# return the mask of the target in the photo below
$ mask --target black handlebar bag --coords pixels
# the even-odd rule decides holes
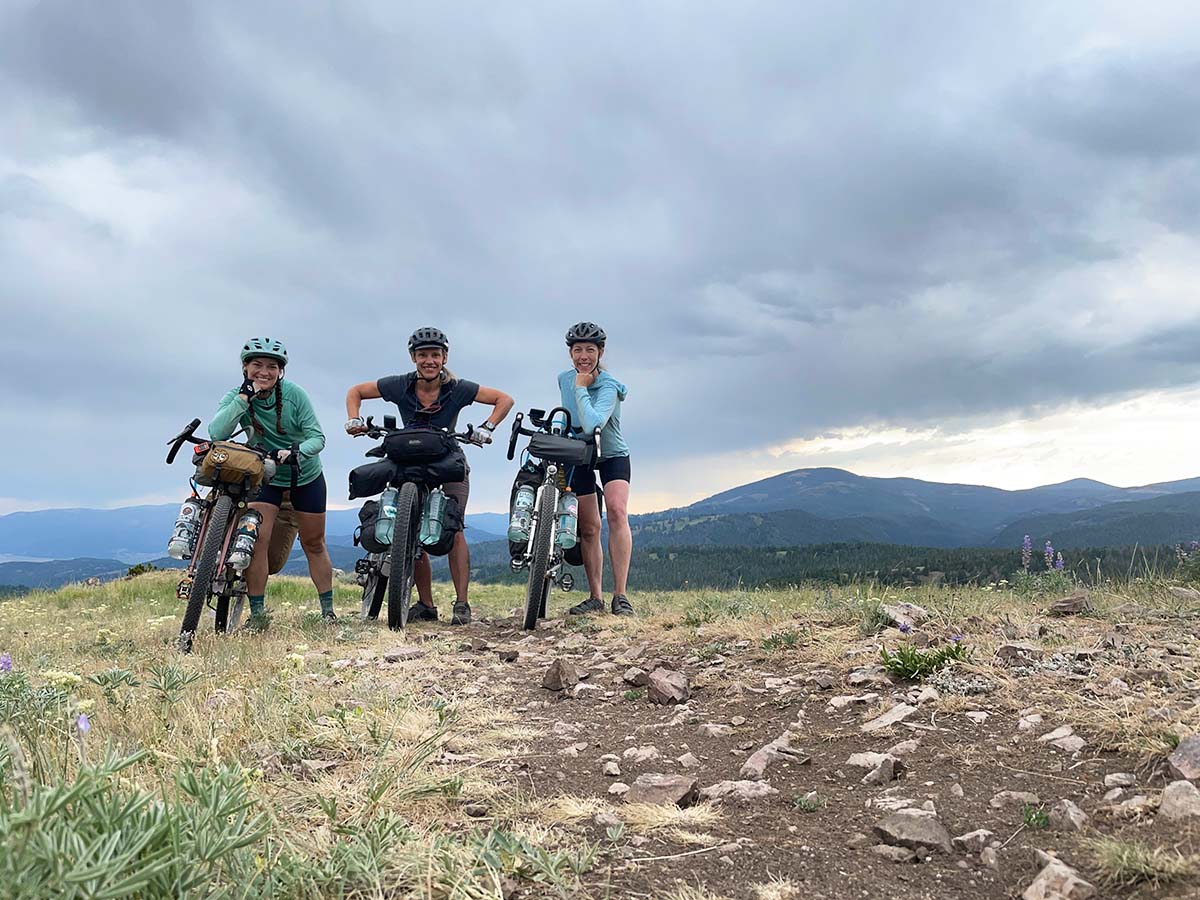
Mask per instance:
[[[593,444],[565,436],[538,432],[531,437],[528,448],[530,455],[546,461],[568,466],[591,467],[595,462],[595,450]]]
[[[433,462],[453,452],[457,447],[457,441],[449,434],[427,429],[403,429],[387,434],[382,445],[388,458],[401,465],[406,465]]]

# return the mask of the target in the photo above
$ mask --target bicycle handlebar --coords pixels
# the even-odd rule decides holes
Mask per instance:
[[[546,427],[552,420],[553,414],[560,411],[565,414],[568,431],[561,436],[595,445],[597,461],[601,458],[601,430],[598,426],[591,434],[577,436],[570,433],[571,419],[569,411],[561,407],[557,407],[548,414],[540,410],[530,410],[530,419],[537,427],[533,429],[527,429],[520,426],[524,418],[524,412],[518,412],[514,420],[508,446],[507,457],[510,461],[514,459],[517,441],[520,435],[531,437],[539,433],[552,434]]]
[[[166,459],[166,464],[172,464],[184,442],[189,442],[198,444],[204,442],[192,436],[201,423],[201,419],[195,418],[174,438],[167,442],[171,447]]]
[[[385,437],[390,434],[402,431],[407,429],[392,427],[388,425],[379,426],[374,424],[372,415],[365,419],[365,431],[351,437],[359,437],[364,435],[376,440]],[[465,432],[459,433],[442,430],[441,432],[461,442],[473,443],[476,430],[469,423]],[[436,431],[437,429],[430,429]]]

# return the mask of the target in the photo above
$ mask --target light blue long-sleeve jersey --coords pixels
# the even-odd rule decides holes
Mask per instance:
[[[562,406],[570,412],[573,426],[585,433],[591,434],[597,427],[601,428],[601,449],[603,458],[623,456],[629,456],[629,448],[621,435],[620,420],[621,401],[627,397],[627,387],[606,371],[601,371],[591,386],[587,388],[575,386],[576,371],[571,369],[561,373],[558,378]]]

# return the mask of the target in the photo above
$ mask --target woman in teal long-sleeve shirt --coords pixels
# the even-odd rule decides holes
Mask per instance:
[[[595,467],[576,467],[571,471],[570,488],[578,497],[580,544],[590,597],[568,610],[573,616],[603,611],[602,587],[603,552],[600,540],[601,524],[599,505],[595,496],[597,474],[602,482],[609,523],[609,549],[613,579],[613,594],[610,610],[615,615],[632,615],[634,611],[626,595],[628,574],[632,549],[632,539],[627,512],[631,471],[629,449],[621,432],[621,403],[627,395],[627,388],[600,365],[606,342],[605,331],[590,321],[571,326],[566,335],[572,367],[558,375],[562,405],[570,414],[573,427],[585,435],[601,430],[601,460]]]
[[[252,617],[263,623],[271,534],[286,489],[290,491],[290,498],[298,520],[300,544],[307,557],[310,575],[318,592],[323,617],[334,621],[331,561],[325,544],[325,527],[327,490],[319,455],[326,440],[307,394],[298,386],[282,377],[289,358],[282,342],[268,338],[251,338],[242,348],[243,386],[226,394],[210,424],[209,433],[214,440],[226,440],[241,428],[247,429],[252,445],[276,452],[280,464],[272,481],[262,486],[251,507],[262,515],[255,551],[245,575]]]

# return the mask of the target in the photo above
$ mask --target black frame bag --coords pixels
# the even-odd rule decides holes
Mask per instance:
[[[384,437],[383,446],[388,458],[401,465],[432,462],[445,456],[457,448],[457,443],[453,437],[445,433],[426,429],[405,428],[388,434]]]
[[[395,462],[387,459],[361,465],[350,471],[348,478],[350,500],[377,495],[383,492],[392,481],[397,472],[398,467]]]

